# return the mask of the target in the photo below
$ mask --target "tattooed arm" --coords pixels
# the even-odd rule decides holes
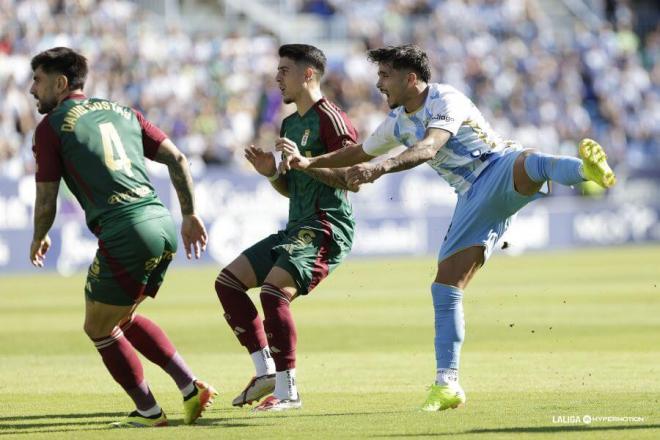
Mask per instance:
[[[401,153],[382,162],[375,164],[370,162],[356,165],[350,168],[347,173],[349,185],[354,186],[365,183],[372,182],[384,174],[406,170],[415,167],[432,159],[451,137],[451,133],[443,129],[435,128],[431,128],[427,130],[426,137]]]
[[[208,237],[203,222],[195,213],[193,183],[188,162],[185,156],[174,144],[170,139],[165,139],[161,143],[153,160],[167,165],[169,171],[170,179],[176,191],[178,200],[181,208],[182,220],[181,234],[188,259],[192,257],[191,248],[194,253],[196,258],[200,258],[200,252],[205,250]]]
[[[170,139],[165,139],[160,145],[156,154],[154,160],[160,163],[167,165],[169,171],[170,179],[176,191],[180,206],[182,215],[190,215],[195,213],[194,205],[193,182],[186,156],[178,149]]]
[[[59,188],[59,181],[54,182],[37,182],[36,187],[36,195],[34,213],[34,228],[33,239],[30,248],[30,259],[33,265],[37,267],[43,267],[43,261],[51,243],[48,233],[53,224],[56,214],[57,197]]]

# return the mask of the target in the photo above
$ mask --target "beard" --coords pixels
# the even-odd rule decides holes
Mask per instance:
[[[400,106],[401,106],[401,104],[395,101],[392,101],[391,104],[388,100],[388,106],[392,111]]]
[[[46,114],[52,111],[57,105],[58,104],[56,99],[39,99],[37,109],[40,114]]]

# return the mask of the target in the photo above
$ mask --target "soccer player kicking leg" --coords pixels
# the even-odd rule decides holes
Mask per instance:
[[[465,324],[462,299],[464,291],[472,278],[491,253],[496,240],[502,236],[509,224],[510,217],[528,203],[538,197],[538,192],[544,182],[551,181],[570,186],[590,180],[605,188],[615,185],[615,177],[606,161],[606,157],[601,146],[591,139],[584,139],[579,146],[580,159],[569,157],[547,155],[528,150],[508,154],[494,164],[475,185],[473,199],[469,202],[460,198],[444,243],[441,249],[436,277],[431,289],[435,314],[435,326],[436,380],[422,409],[426,411],[434,411],[460,407],[466,401],[465,394],[459,384],[458,375],[460,352],[465,334]],[[514,191],[508,189],[512,180],[514,184]],[[479,191],[485,193],[483,197],[479,197]],[[495,188],[492,192],[484,188]]]
[[[371,49],[368,54],[370,60],[378,64],[378,88],[386,97],[391,113],[364,143],[312,158],[305,157],[285,143],[278,143],[278,149],[289,156],[283,165],[301,170],[320,167],[334,168],[354,165],[348,171],[348,186],[372,182],[384,174],[402,171],[427,163],[454,188],[458,195],[458,202],[448,231],[440,251],[437,275],[431,289],[435,314],[435,346],[437,366],[436,381],[422,409],[432,411],[458,407],[465,402],[465,394],[458,383],[459,357],[465,331],[462,300],[464,290],[473,276],[489,257],[493,248],[508,227],[512,216],[528,203],[541,196],[537,193],[545,181],[553,181],[568,186],[589,180],[607,188],[615,184],[615,177],[607,162],[602,147],[592,140],[584,139],[579,146],[580,159],[562,156],[552,156],[526,150],[514,142],[505,142],[495,133],[469,98],[449,84],[429,83],[431,71],[428,56],[416,45]],[[406,145],[406,151],[379,163],[369,162],[373,158],[387,153],[399,145]]]

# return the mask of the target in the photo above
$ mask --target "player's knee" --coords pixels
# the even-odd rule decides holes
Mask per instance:
[[[107,330],[101,327],[96,323],[92,320],[85,320],[83,326],[83,330],[88,337],[93,340],[109,336],[111,331],[112,330]]]
[[[244,292],[247,290],[247,286],[230,270],[224,267],[221,271],[215,281],[215,291],[219,298],[229,295],[234,295],[238,292]]]
[[[522,152],[516,159],[514,166],[514,189],[520,194],[524,196],[530,196],[537,193],[542,186],[544,182],[538,182],[532,179],[529,174],[526,167],[527,159],[538,151],[531,149]]]
[[[470,281],[476,273],[483,265],[485,261],[485,250],[484,246],[471,246],[447,258],[439,263],[435,280],[435,282],[456,287],[460,289],[465,289]]]
[[[265,315],[276,314],[280,310],[289,308],[292,297],[286,290],[278,288],[277,286],[271,284],[265,283],[262,287],[260,294],[260,298]]]
[[[444,284],[450,286],[455,287],[462,290],[466,289],[474,274],[475,273],[450,273],[448,274],[438,274],[435,281],[437,283]]]
[[[467,284],[464,279],[455,275],[445,274],[439,274],[436,276],[435,283],[443,284],[461,289],[463,289]]]

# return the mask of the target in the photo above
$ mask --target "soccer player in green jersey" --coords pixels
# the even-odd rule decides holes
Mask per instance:
[[[179,199],[183,221],[181,231],[187,257],[199,257],[207,242],[207,234],[201,219],[195,215],[192,182],[187,160],[166,135],[135,110],[104,99],[88,98],[82,92],[88,69],[85,57],[68,48],[58,47],[40,53],[32,59],[33,81],[30,92],[37,100],[38,111],[45,116],[36,129],[33,147],[37,166],[33,240],[30,247],[30,258],[33,265],[41,268],[51,243],[48,233],[55,219],[58,189],[62,178],[84,209],[88,227],[98,238],[99,249],[89,269],[85,287],[86,301],[84,330],[93,342],[109,372],[133,400],[137,409],[115,426],[167,426],[167,418],[149,389],[136,350],[161,367],[172,377],[184,396],[184,423],[193,423],[217,394],[213,387],[197,379],[166,335],[155,323],[135,312],[139,303],[147,296],[155,297],[177,248],[176,230],[171,215],[158,198],[147,176],[144,157],[166,164]]]
[[[275,189],[289,199],[289,218],[285,229],[267,237],[246,250],[221,271],[215,282],[215,288],[225,313],[225,318],[241,344],[249,351],[257,372],[245,389],[233,401],[234,406],[250,404],[273,392],[254,411],[277,411],[300,408],[301,404],[295,381],[296,328],[290,310],[290,302],[299,295],[306,295],[342,261],[352,247],[354,224],[351,205],[348,200],[345,169],[318,169],[307,171],[291,171],[282,176],[278,173],[274,154],[251,145],[246,151],[246,157],[260,174],[268,178]],[[323,97],[319,83],[325,69],[326,58],[320,50],[310,45],[292,44],[280,47],[277,80],[285,103],[295,103],[297,110],[283,121],[278,142],[286,142],[297,147],[301,154],[311,157],[338,150],[347,144],[356,142],[357,134],[347,116],[336,106]],[[264,317],[263,322],[245,290],[261,286],[260,296]]]

